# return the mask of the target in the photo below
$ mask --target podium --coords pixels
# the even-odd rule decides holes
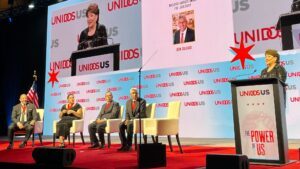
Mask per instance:
[[[247,155],[250,162],[256,163],[285,164],[289,162],[288,153],[288,144],[285,111],[285,83],[276,78],[266,78],[264,79],[254,79],[236,80],[230,81],[231,85],[233,111],[234,115],[234,125],[235,137],[236,153],[239,154]]]
[[[280,15],[279,19],[277,23],[276,28],[278,31],[280,28],[281,32],[282,50],[287,50],[294,49],[293,40],[292,25],[300,23],[300,11],[295,12],[289,13],[288,13]]]
[[[118,43],[119,44],[107,45],[101,46],[72,52],[70,60],[72,65],[71,70],[71,76],[82,75],[90,74],[95,73],[99,73],[113,71],[119,70],[119,58],[120,44]]]

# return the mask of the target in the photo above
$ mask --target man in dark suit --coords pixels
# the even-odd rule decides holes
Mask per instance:
[[[93,123],[89,124],[88,128],[90,137],[91,144],[93,144],[88,148],[98,148],[103,149],[105,145],[105,141],[104,136],[106,125],[107,125],[106,122],[107,119],[114,119],[119,117],[120,109],[119,103],[114,101],[113,100],[113,96],[111,92],[109,90],[107,93],[106,91],[105,97],[106,103],[103,105],[97,118]],[[100,146],[96,135],[96,131],[99,135],[99,137],[101,144]]]
[[[185,16],[179,16],[178,23],[179,30],[176,31],[174,35],[174,44],[177,44],[182,43],[195,41],[195,34],[194,30],[187,27],[187,20]]]
[[[131,149],[132,144],[133,128],[133,119],[139,118],[139,114],[141,118],[145,118],[146,116],[146,101],[138,96],[138,92],[136,88],[131,88],[130,91],[131,100],[130,98],[126,103],[126,117],[125,121],[122,122],[119,127],[119,136],[121,141],[122,147],[117,150],[120,151],[130,151]],[[126,139],[125,130],[127,131],[127,137]]]
[[[35,122],[37,119],[37,114],[36,109],[34,105],[30,103],[27,103],[27,95],[25,94],[21,94],[19,99],[20,103],[14,106],[13,109],[11,118],[13,122],[12,123],[9,127],[8,130],[9,145],[8,145],[7,149],[13,149],[13,141],[14,133],[15,131],[25,129],[26,133],[25,139],[24,140],[19,146],[19,148],[24,148],[26,145],[29,138],[33,131]]]

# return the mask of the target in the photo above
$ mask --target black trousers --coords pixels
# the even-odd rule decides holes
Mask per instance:
[[[12,123],[8,128],[8,133],[9,143],[12,144],[13,142],[14,132],[20,130],[17,125],[16,123]],[[34,129],[32,125],[30,125],[30,122],[23,122],[24,128],[26,132],[26,133],[25,137],[24,142],[27,142]]]
[[[128,121],[127,125],[125,125],[125,121],[121,123],[120,122],[119,129],[119,135],[121,142],[121,143],[123,147],[126,146],[132,146],[133,129],[133,121]],[[127,131],[127,137],[126,139],[125,130]]]
[[[99,144],[99,141],[96,135],[97,132],[99,134],[99,138],[101,143],[101,145],[105,145],[105,141],[104,136],[106,125],[106,121],[102,122],[98,124],[94,121],[94,122],[88,125],[88,129],[90,137],[91,144]]]
[[[70,131],[71,126],[72,128],[72,122],[73,120],[77,120],[77,118],[72,116],[63,116],[61,120],[58,123],[57,121],[56,130],[56,136],[58,137],[63,136],[65,139],[68,135],[69,137]]]

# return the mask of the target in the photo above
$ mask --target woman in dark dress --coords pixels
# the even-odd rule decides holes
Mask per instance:
[[[276,50],[268,49],[265,53],[265,61],[267,66],[266,68],[262,70],[261,74],[261,78],[277,78],[284,82],[285,82],[287,77],[287,73],[284,67],[280,65],[280,56]]]
[[[73,120],[77,120],[82,118],[82,108],[80,104],[76,103],[75,104],[75,99],[73,94],[69,94],[67,97],[67,99],[68,103],[62,106],[59,116],[62,119],[57,123],[56,128],[56,136],[60,137],[59,138],[60,143],[60,147],[64,148],[65,147],[64,140],[69,134],[70,133],[70,129],[72,126],[72,122]]]
[[[88,27],[81,32],[78,46],[78,50],[87,49],[85,48],[90,48],[98,46],[107,45],[107,34],[106,29],[104,25],[99,24],[99,9],[97,4],[93,3],[91,4],[90,4],[86,12],[87,22]]]

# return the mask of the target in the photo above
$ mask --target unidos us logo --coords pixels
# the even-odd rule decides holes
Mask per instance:
[[[77,20],[75,19],[80,19],[87,16],[85,16],[86,14],[86,9],[81,9],[76,11],[77,10],[62,13],[62,14],[53,15],[51,19],[51,24],[54,26],[60,24],[67,23]]]
[[[270,90],[268,89],[264,89],[266,90],[244,90],[239,92],[239,95],[242,96],[257,96],[270,95]]]

